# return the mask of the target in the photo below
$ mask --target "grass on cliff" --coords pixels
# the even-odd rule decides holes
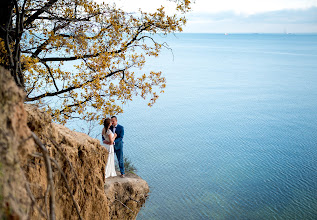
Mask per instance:
[[[126,173],[131,173],[136,174],[137,169],[136,168],[132,163],[131,160],[126,157],[124,157],[124,168]],[[116,170],[118,171],[120,170],[118,164],[116,160]]]

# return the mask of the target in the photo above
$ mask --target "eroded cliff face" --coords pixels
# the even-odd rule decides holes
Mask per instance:
[[[127,174],[125,178],[116,177],[107,179],[105,183],[105,192],[107,196],[108,200],[109,214],[110,219],[135,219],[140,209],[145,202],[147,196],[149,192],[149,188],[147,182],[142,179],[136,175],[132,174]]]
[[[77,206],[83,219],[134,219],[145,200],[149,190],[147,183],[139,177],[131,175],[126,178],[119,177],[104,179],[104,170],[109,152],[100,144],[99,140],[91,138],[87,134],[72,131],[61,125],[52,122],[51,117],[34,106],[30,105],[23,105],[23,92],[16,88],[9,75],[1,73],[0,97],[1,103],[0,126],[1,180],[0,185],[2,210],[0,214],[16,216],[18,220],[29,216],[33,219],[40,219],[47,214],[44,207],[48,207],[47,179],[45,166],[40,150],[31,137],[31,130],[39,137],[47,149],[52,160],[55,195],[55,205],[56,219],[79,219],[75,207]],[[26,183],[29,187],[37,203],[32,203],[26,191]],[[42,214],[37,210],[43,209]]]
[[[81,214],[84,219],[109,219],[109,209],[106,195],[104,191],[104,168],[106,164],[108,152],[105,148],[100,145],[99,141],[90,137],[86,134],[72,131],[65,127],[51,122],[50,116],[33,106],[27,105],[25,108],[28,114],[27,124],[30,128],[42,141],[47,148],[51,157],[57,162],[62,171],[65,175],[70,189],[75,201],[77,202]],[[36,157],[36,152],[32,152],[26,161],[23,156],[25,152],[21,156],[23,159],[23,168],[25,171],[27,179],[31,184],[31,189],[35,196],[43,199],[38,203],[45,203],[46,179],[46,171],[42,158]],[[67,189],[66,182],[63,178],[62,174],[53,163],[54,168],[53,173],[55,186],[56,216],[57,219],[79,219],[74,207],[74,203]],[[39,213],[35,211],[33,217],[38,217]]]
[[[21,164],[17,153],[22,149],[24,145],[32,145],[32,140],[29,140],[30,132],[27,126],[27,115],[23,107],[23,99],[24,95],[22,91],[17,88],[9,72],[0,67],[0,219],[7,219],[22,218],[27,216],[31,202],[27,194],[25,187],[25,178],[22,170],[21,169]]]

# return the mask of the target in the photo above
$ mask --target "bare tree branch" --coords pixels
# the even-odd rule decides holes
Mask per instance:
[[[38,19],[39,15],[40,15],[47,10],[55,3],[59,0],[49,0],[49,2],[48,2],[40,9],[36,10],[36,12],[32,15],[24,22],[24,26],[26,27],[31,24],[34,20]]]
[[[32,56],[33,58],[38,57],[38,56],[43,50],[47,45],[49,45],[52,36],[49,37],[49,38],[44,41],[41,45],[39,45],[34,53],[32,53]],[[65,28],[68,24],[69,26],[69,23],[65,23],[61,25],[59,25],[53,29],[55,30],[53,31],[56,31],[60,29]],[[45,62],[47,61],[44,60],[39,60]]]
[[[65,174],[60,167],[56,160],[52,158],[49,159],[54,163],[61,174],[66,185],[66,187],[71,197],[76,210],[78,216],[80,220],[84,220],[83,219],[80,213],[80,209],[76,201],[75,200],[70,188],[68,184],[67,178]]]
[[[86,54],[81,56],[63,57],[53,57],[43,58],[39,60],[45,62],[66,61],[72,61],[80,59],[97,57],[101,55],[102,53],[101,51],[100,53],[92,54]],[[146,23],[142,26],[140,26],[135,34],[132,38],[125,46],[118,50],[112,52],[110,53],[118,54],[123,52],[124,51],[131,45],[138,40],[138,36],[148,28],[151,26],[147,23]]]
[[[53,186],[49,185],[48,186],[44,196],[44,204],[46,208],[48,204],[48,198],[50,190],[50,186],[51,187]],[[47,219],[49,215],[48,210],[49,209],[46,209],[46,213],[47,217]]]
[[[55,92],[49,92],[42,94],[38,96],[32,97],[31,98],[29,97],[26,98],[26,101],[34,101],[40,99],[44,97],[49,97],[54,96],[68,92],[69,92],[76,89],[81,88],[85,85],[94,81],[97,78],[93,78],[93,79],[87,81],[81,84],[76,86],[72,86],[62,90]],[[102,80],[111,76],[115,74],[124,70],[126,69],[120,69],[115,71],[114,71],[103,77],[100,77],[99,80]]]
[[[45,16],[38,16],[37,20],[38,19],[42,19],[51,20],[61,21],[74,22],[86,21],[90,21],[90,19],[98,15],[102,14],[102,12],[100,12],[94,13],[86,17],[80,18],[73,18],[61,17],[55,14],[50,12],[51,11],[46,10],[45,12],[51,15],[51,17]]]
[[[35,88],[35,84],[38,82],[39,76],[40,75],[37,75],[37,79],[33,82],[32,88],[31,86],[30,89],[27,94],[27,97],[32,93]]]
[[[89,36],[84,36],[83,38],[85,39],[94,40],[101,36],[101,34],[106,33],[104,32],[112,26],[112,24],[110,24],[106,27],[101,28],[101,29],[96,35],[91,37]],[[57,36],[61,36],[66,38],[75,37],[75,35],[68,34],[62,33],[64,34],[60,34]]]
[[[83,194],[84,192],[84,191],[80,181],[79,182],[79,178],[72,165],[72,164],[68,158],[62,151],[58,145],[55,141],[54,139],[46,137],[51,141],[51,142],[57,150],[68,163],[72,171],[73,172],[78,183]]]
[[[135,213],[135,211],[131,209],[126,205],[119,200],[117,199],[114,200],[117,201],[121,203],[121,204],[132,212]]]
[[[70,105],[65,106],[65,108],[63,108],[60,112],[61,114],[65,114],[64,111],[65,113],[66,109],[78,106],[84,104],[92,99],[92,97],[90,96],[88,97],[84,100],[80,101],[77,101],[77,102]]]
[[[41,62],[47,69],[53,81],[54,86],[55,86],[57,93],[59,90],[55,81],[55,79],[50,68],[46,62]]]
[[[95,54],[88,54],[80,56],[64,57],[53,57],[43,58],[39,60],[45,62],[64,61],[72,61],[80,59],[89,58],[97,57],[102,53],[97,53]]]
[[[54,186],[52,169],[51,162],[50,158],[48,154],[48,151],[42,142],[36,135],[33,131],[32,134],[32,136],[35,142],[40,148],[42,152],[46,168],[47,175],[47,179],[48,183],[51,187],[50,188],[50,220],[54,220],[56,219],[55,212],[55,195]]]
[[[32,206],[35,206],[39,213],[42,217],[46,218],[45,213],[38,207],[36,203],[36,199],[35,199],[33,194],[30,189],[29,183],[27,181],[25,177],[25,187],[29,197],[30,197],[30,198],[32,202]]]
[[[11,74],[14,78],[17,84],[18,84],[18,80],[14,72],[14,61],[12,51],[10,47],[9,30],[11,25],[12,13],[10,13],[10,17],[7,21],[6,25],[5,26],[5,47],[8,54],[10,70],[11,70]]]

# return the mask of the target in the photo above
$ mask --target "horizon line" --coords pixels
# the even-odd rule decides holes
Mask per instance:
[[[310,34],[317,35],[317,32],[292,32],[288,33],[276,32],[178,32],[173,34],[229,34],[227,35],[234,34],[275,34],[286,35],[303,34]]]

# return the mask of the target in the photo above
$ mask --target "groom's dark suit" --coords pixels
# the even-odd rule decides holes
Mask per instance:
[[[123,142],[124,130],[123,126],[122,126],[118,124],[117,125],[115,128],[115,134],[116,132],[117,136],[114,142],[114,150],[116,154],[118,161],[121,174],[125,174],[124,170],[123,153]],[[114,131],[114,128],[111,124],[110,129],[112,131]]]

